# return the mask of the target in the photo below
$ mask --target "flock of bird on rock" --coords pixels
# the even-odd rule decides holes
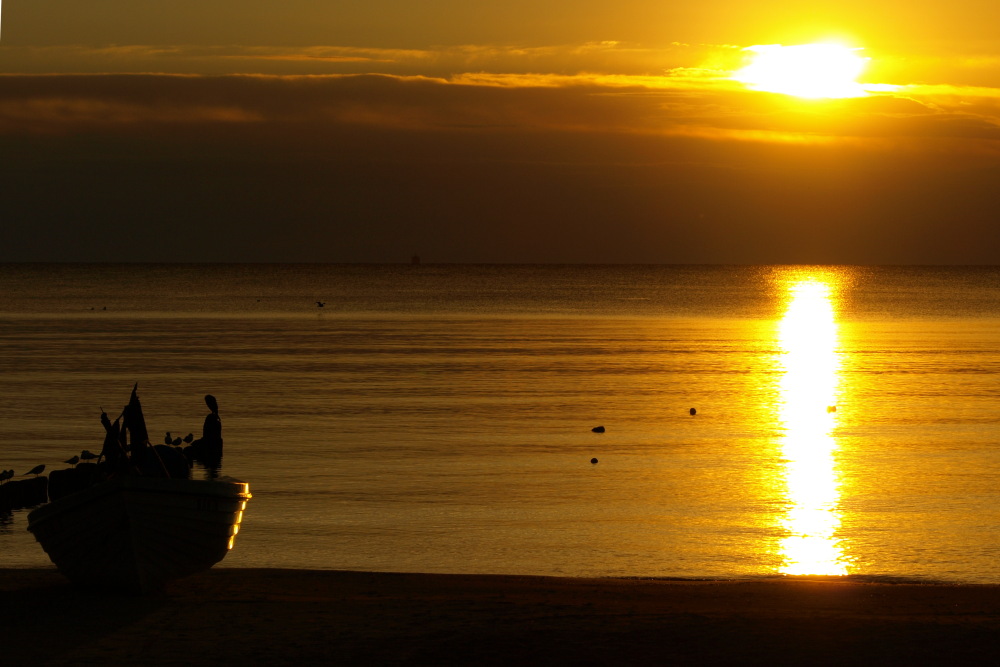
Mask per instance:
[[[14,470],[5,470],[0,473],[0,512],[8,512],[15,509],[21,509],[38,505],[47,501],[47,478],[38,476],[45,470],[46,465],[40,464],[23,474],[22,477],[33,476],[29,479],[10,481],[16,474]]]
[[[190,478],[192,463],[196,461],[204,465],[211,479],[215,477],[221,465],[222,451],[221,425],[216,398],[208,394],[205,400],[211,411],[205,421],[203,437],[196,440],[192,432],[185,437],[173,437],[167,431],[163,445],[150,445],[140,405],[136,393],[137,385],[122,415],[113,424],[102,409],[101,420],[106,432],[104,445],[99,455],[87,450],[64,461],[70,468],[51,471],[47,477],[41,475],[46,469],[45,463],[38,465],[20,476],[28,479],[11,481],[16,475],[14,470],[0,470],[0,512],[29,508],[60,498],[121,474]]]
[[[64,461],[64,463],[75,466],[80,462],[86,462],[98,459],[99,455],[93,453],[88,450],[83,450],[80,455],[74,456],[70,459]],[[46,464],[39,464],[21,476],[33,475],[36,477],[45,471]],[[16,474],[14,470],[5,470],[0,473],[0,485],[13,478]]]
[[[164,440],[164,444],[170,445],[175,447],[179,447],[184,443],[190,444],[194,439],[193,433],[189,433],[188,435],[183,438],[178,437],[174,438],[171,438],[171,434],[168,430]]]
[[[0,471],[0,512],[33,507],[55,498],[52,486],[53,482],[59,483],[59,475],[77,471],[85,474],[90,479],[94,473],[90,468],[95,468],[100,455],[85,449],[79,454],[63,462],[73,468],[69,470],[57,470],[50,472],[48,480],[40,475],[46,470],[46,464],[40,464],[19,476],[32,478],[25,480],[11,480],[17,475],[14,470]]]

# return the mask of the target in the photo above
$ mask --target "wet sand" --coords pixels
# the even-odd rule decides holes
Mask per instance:
[[[5,665],[287,665],[320,662],[342,665],[423,664],[513,665],[522,664],[730,664],[793,665],[980,664],[1000,659],[1000,587],[869,583],[800,580],[684,581],[373,573],[221,568],[174,583],[164,593],[149,597],[98,596],[71,588],[55,570],[0,570],[0,631]]]

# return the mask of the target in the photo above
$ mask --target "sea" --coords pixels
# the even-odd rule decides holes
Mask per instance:
[[[152,441],[200,433],[208,393],[218,398],[225,448],[221,474],[247,481],[252,494],[234,548],[218,566],[414,572],[713,579],[809,576],[894,581],[1000,583],[1000,267],[448,265],[386,265],[0,264],[0,470],[60,469],[71,456],[102,448],[101,410],[115,418],[136,382]],[[0,515],[0,567],[53,567],[27,529],[27,509]]]

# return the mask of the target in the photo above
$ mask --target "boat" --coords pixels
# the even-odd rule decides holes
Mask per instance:
[[[28,514],[28,528],[62,574],[75,584],[90,588],[141,593],[155,592],[169,581],[209,569],[224,558],[234,543],[250,493],[248,483],[233,479],[197,480],[125,475],[92,486],[39,507]]]
[[[219,477],[217,468],[207,480],[190,479],[190,464],[176,465],[185,456],[164,445],[149,445],[135,388],[124,413],[124,425],[113,424],[102,414],[107,435],[99,463],[62,472],[76,474],[64,483],[50,474],[49,502],[28,513],[28,528],[62,574],[76,585],[106,591],[119,591],[143,594],[160,590],[167,582],[208,569],[223,559],[234,544],[250,494],[248,483],[229,477]],[[212,412],[217,422],[217,405]],[[127,444],[126,432],[133,437]],[[221,436],[218,445],[221,458]]]

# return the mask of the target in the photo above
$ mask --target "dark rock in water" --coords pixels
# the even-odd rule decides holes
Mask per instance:
[[[689,411],[689,414],[693,416],[697,414],[697,410],[696,409],[692,407]]]
[[[191,472],[191,466],[181,449],[177,447],[156,446],[156,450],[160,458],[167,470],[168,475],[172,478],[179,478],[186,479],[190,478]]]
[[[598,463],[598,459],[595,457],[596,458],[592,458],[590,462],[593,464],[597,464]]]
[[[50,472],[49,477],[50,481],[49,488],[49,499],[54,501],[71,494],[81,491],[86,486],[83,476],[78,473],[76,468],[67,468],[69,469],[54,470]]]
[[[190,479],[191,469],[187,459],[181,450],[168,445],[154,445],[151,452],[143,456],[139,468],[142,475],[149,476],[169,477],[176,479]]]
[[[605,427],[603,426],[598,426],[591,429],[593,433],[604,433],[605,431]]]
[[[98,465],[94,463],[80,463],[77,467],[52,471],[49,475],[49,483],[48,492],[50,500],[55,500],[83,490],[100,480],[100,475]]]
[[[7,483],[2,487],[5,494],[8,494],[8,501],[11,509],[21,509],[28,508],[43,504],[48,501],[48,478],[40,476],[31,479],[14,481]]]
[[[211,441],[204,439],[194,440],[194,443],[190,446],[192,456],[192,460],[204,466],[212,478],[216,475],[221,467],[223,451],[221,440],[217,441]]]

